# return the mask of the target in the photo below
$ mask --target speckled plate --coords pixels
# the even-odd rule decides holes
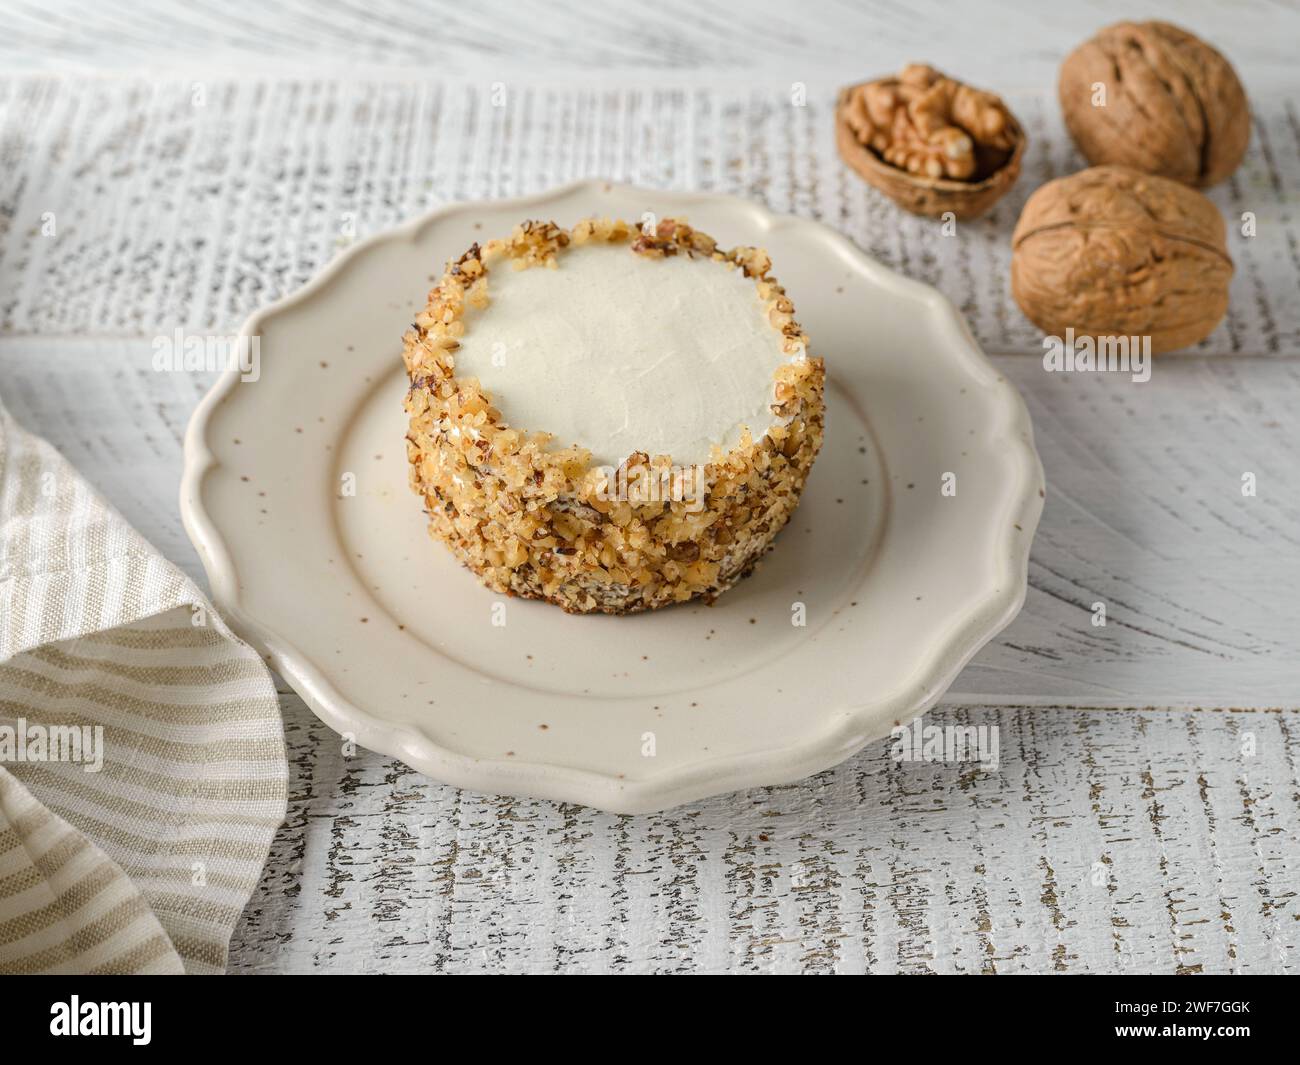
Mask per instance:
[[[731,198],[582,182],[528,199],[454,205],[350,248],[306,288],[253,316],[243,332],[260,338],[260,377],[250,382],[231,371],[204,400],[189,425],[180,507],[222,612],[333,728],[449,784],[482,791],[553,798],[617,812],[648,812],[734,789],[788,782],[831,766],[933,704],[979,647],[1009,622],[1024,600],[1028,552],[1042,505],[1042,473],[1022,399],[982,355],[953,306],[936,291],[877,265],[828,228]],[[711,606],[689,605],[628,617],[570,616],[547,604],[500,597],[484,588],[426,533],[420,502],[406,487],[401,336],[445,260],[531,216],[570,224],[591,213],[637,219],[645,212],[683,216],[724,243],[765,245],[829,374],[826,442],[796,514],[758,570]]]

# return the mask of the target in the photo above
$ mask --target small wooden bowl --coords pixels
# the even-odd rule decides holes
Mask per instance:
[[[1019,176],[1027,138],[1019,121],[1015,119],[1015,142],[1011,154],[1001,167],[979,182],[916,175],[887,163],[873,151],[859,142],[847,121],[846,110],[851,94],[864,83],[842,89],[837,100],[835,117],[837,146],[842,159],[865,180],[907,211],[927,217],[940,217],[950,211],[958,221],[972,219],[983,214],[1013,186]]]

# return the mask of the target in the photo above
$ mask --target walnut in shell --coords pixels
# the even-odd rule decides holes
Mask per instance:
[[[1108,27],[1070,53],[1061,67],[1058,89],[1066,125],[1080,150],[1090,163],[1123,165],[1202,188],[1227,179],[1241,162],[1250,138],[1250,112],[1245,92],[1231,64],[1213,47],[1186,31],[1163,21],[1136,23],[1124,22]]]
[[[836,113],[837,142],[841,156],[858,174],[907,210],[934,218],[950,211],[961,220],[983,214],[1017,179],[1026,138],[1020,125],[998,96],[969,87],[945,76],[927,65],[911,64],[898,75],[848,87],[840,93]]]
[[[1078,337],[1150,337],[1153,354],[1193,345],[1211,332],[1226,313],[1233,265],[1226,248],[1224,221],[1206,197],[1178,182],[1116,166],[1101,166],[1049,182],[1038,189],[1027,202],[1013,235],[1012,293],[1023,311],[1045,334],[1064,337],[1068,328]]]

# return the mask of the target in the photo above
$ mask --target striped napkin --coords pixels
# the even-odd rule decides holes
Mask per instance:
[[[271,677],[257,654],[232,634],[191,581],[147,544],[48,444],[23,431],[0,404],[0,973],[223,972],[232,930],[258,881],[286,804],[287,769],[277,700]]]

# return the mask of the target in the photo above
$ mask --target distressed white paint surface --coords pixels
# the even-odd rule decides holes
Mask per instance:
[[[230,963],[238,971],[822,972],[1300,972],[1300,922],[1296,921],[1300,819],[1294,784],[1300,753],[1300,713],[1016,708],[945,710],[926,719],[937,724],[997,725],[1002,766],[992,775],[967,766],[896,763],[886,742],[800,785],[745,791],[654,816],[621,818],[581,807],[479,795],[437,785],[395,762],[369,753],[345,760],[336,737],[293,697],[285,706],[292,773],[289,820],[278,838],[262,889],[246,911]],[[1242,756],[1254,736],[1256,755]]]
[[[654,817],[619,818],[569,806],[458,793],[367,751],[350,758],[291,692],[283,695],[294,778],[291,812],[232,949],[233,970],[776,971],[1297,971],[1300,865],[1300,324],[1300,139],[1293,8],[1168,5],[1167,14],[1217,41],[1242,69],[1257,115],[1248,163],[1211,197],[1230,221],[1253,211],[1259,236],[1230,238],[1238,268],[1229,320],[1194,353],[1160,361],[1149,384],[1044,373],[1038,336],[1007,297],[1007,242],[1021,204],[1036,184],[1081,164],[1062,132],[1051,88],[1060,56],[1095,27],[1129,13],[1118,3],[1060,8],[1006,1],[940,15],[923,1],[791,22],[787,5],[752,3],[748,23],[684,5],[647,14],[566,2],[547,5],[540,34],[482,8],[438,4],[431,15],[381,0],[359,9],[173,6],[144,0],[130,19],[102,4],[0,5],[4,69],[114,68],[120,75],[0,79],[0,389],[16,416],[51,439],[168,556],[201,577],[175,508],[182,433],[210,377],[152,373],[150,340],[175,328],[231,332],[249,311],[306,281],[341,245],[345,214],[361,236],[448,200],[527,193],[583,175],[732,192],[836,226],[877,258],[946,291],[1029,402],[1050,485],[1023,614],[965,670],[932,723],[999,726],[1000,771],[892,762],[887,741],[809,782],[727,796]],[[1020,185],[989,218],[941,238],[932,224],[901,215],[837,164],[828,126],[834,84],[922,57],[1008,92],[1034,138]],[[790,107],[791,82],[808,83],[808,107]],[[491,82],[501,80],[508,106],[489,107]],[[1091,625],[1093,602],[1107,602],[1108,626]],[[1258,495],[1242,497],[1241,473],[1256,473]]]
[[[973,83],[1001,87],[1051,85],[1063,56],[1102,26],[1122,19],[1153,18],[1175,21],[1214,42],[1240,68],[1248,88],[1295,84],[1294,42],[1300,34],[1300,12],[1286,0],[1147,0],[1138,11],[1128,0],[1090,0],[1086,3],[1045,4],[1038,0],[983,0],[958,4],[937,0],[796,5],[784,0],[745,0],[744,5],[706,0],[663,0],[647,5],[623,0],[549,0],[544,5],[495,0],[468,5],[446,0],[369,0],[363,5],[287,0],[271,5],[241,0],[133,0],[128,7],[87,0],[55,0],[40,4],[5,0],[6,34],[0,38],[0,69],[165,70],[200,79],[229,68],[259,75],[321,73],[337,78],[399,73],[416,79],[436,74],[483,81],[541,76],[613,85],[620,79],[654,71],[684,81],[701,73],[805,81],[820,75],[844,79],[883,73],[913,59],[950,67]]]
[[[967,666],[948,694],[949,703],[1012,702],[1101,706],[1300,707],[1300,421],[1300,361],[1284,358],[1170,359],[1158,363],[1149,382],[1137,386],[1121,375],[1047,374],[1037,358],[999,355],[995,360],[1028,402],[1048,483],[1047,500],[1031,556],[1027,602],[1020,616]],[[213,375],[156,373],[146,339],[0,338],[6,403],[22,422],[41,431],[165,553],[201,582],[205,577],[180,522],[177,501],[184,424]],[[1257,496],[1242,496],[1242,472],[1256,474]],[[1106,602],[1106,626],[1092,624],[1096,602]]]
[[[1009,298],[1010,236],[1024,201],[1038,184],[1084,165],[1064,133],[1053,93],[1035,92],[1009,98],[1031,136],[1021,181],[989,215],[946,236],[937,222],[904,214],[840,163],[833,144],[834,85],[810,86],[806,106],[792,106],[788,85],[700,88],[511,86],[499,108],[487,86],[449,83],[209,80],[198,107],[189,81],[30,78],[0,81],[0,224],[4,229],[0,326],[5,332],[152,335],[178,327],[232,332],[254,309],[303,285],[354,235],[364,237],[444,202],[531,194],[580,177],[607,177],[655,187],[698,188],[742,195],[837,227],[877,260],[941,289],[962,311],[989,352],[1042,352],[1041,335]],[[1300,217],[1300,124],[1297,93],[1257,97],[1255,134],[1243,169],[1209,194],[1229,222],[1230,251],[1237,263],[1228,318],[1194,353],[1278,355],[1300,352]],[[1257,236],[1242,237],[1239,219],[1253,213]],[[718,233],[724,243],[742,243],[748,235]]]

